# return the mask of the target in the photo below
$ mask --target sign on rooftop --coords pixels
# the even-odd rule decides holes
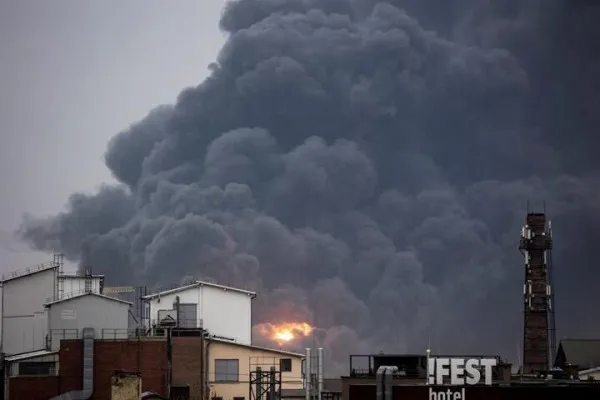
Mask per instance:
[[[497,358],[458,358],[436,357],[428,357],[428,385],[437,386],[447,386],[448,384],[455,387],[462,386],[462,388],[449,388],[437,390],[429,388],[429,400],[465,400],[465,385],[476,385],[481,383],[482,377],[485,385],[492,385],[492,368],[497,365]]]

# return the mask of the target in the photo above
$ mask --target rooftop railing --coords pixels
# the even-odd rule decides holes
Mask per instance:
[[[3,281],[27,275],[44,270],[56,268],[60,267],[53,262],[48,262],[33,266],[25,268],[26,269],[19,270],[4,274],[1,277],[1,281]]]

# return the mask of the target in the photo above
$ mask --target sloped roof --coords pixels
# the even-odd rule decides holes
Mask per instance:
[[[176,288],[155,293],[141,297],[145,300],[151,300],[158,297],[181,292],[190,289],[204,286],[209,287],[220,289],[227,291],[231,291],[255,297],[256,293],[254,292],[232,287],[225,286],[214,283],[202,281],[196,281],[194,283]]]
[[[570,364],[579,366],[582,369],[594,368],[600,366],[600,339],[564,339],[560,341],[557,357],[559,357],[561,352],[564,354],[565,362]]]
[[[34,358],[47,356],[52,355],[56,355],[60,352],[56,351],[38,350],[37,351],[15,354],[10,356],[6,356],[5,359],[6,361],[11,362],[19,361]]]
[[[212,338],[211,336],[210,340],[216,342],[228,345],[234,346],[238,346],[250,349],[269,352],[301,358],[305,357],[305,354],[288,351],[284,350],[258,346],[248,344],[244,344],[237,342],[229,340],[217,338]]]
[[[92,296],[114,301],[132,306],[132,303],[116,298],[92,292],[88,293],[83,293],[73,296],[68,297],[47,303],[43,306],[48,307],[55,304],[64,302],[76,299],[78,299],[85,296]]]

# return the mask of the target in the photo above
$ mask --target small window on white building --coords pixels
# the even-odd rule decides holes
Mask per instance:
[[[280,372],[292,372],[292,359],[290,358],[284,358],[280,359]]]
[[[239,382],[239,359],[215,359],[215,382]]]

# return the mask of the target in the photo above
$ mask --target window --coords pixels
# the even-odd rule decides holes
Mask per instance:
[[[215,362],[215,382],[239,382],[239,359],[216,359]]]
[[[290,358],[284,358],[280,359],[280,372],[292,372],[292,359]]]
[[[34,376],[42,376],[53,375],[55,371],[55,362],[22,362],[18,364],[18,371],[19,375]]]

